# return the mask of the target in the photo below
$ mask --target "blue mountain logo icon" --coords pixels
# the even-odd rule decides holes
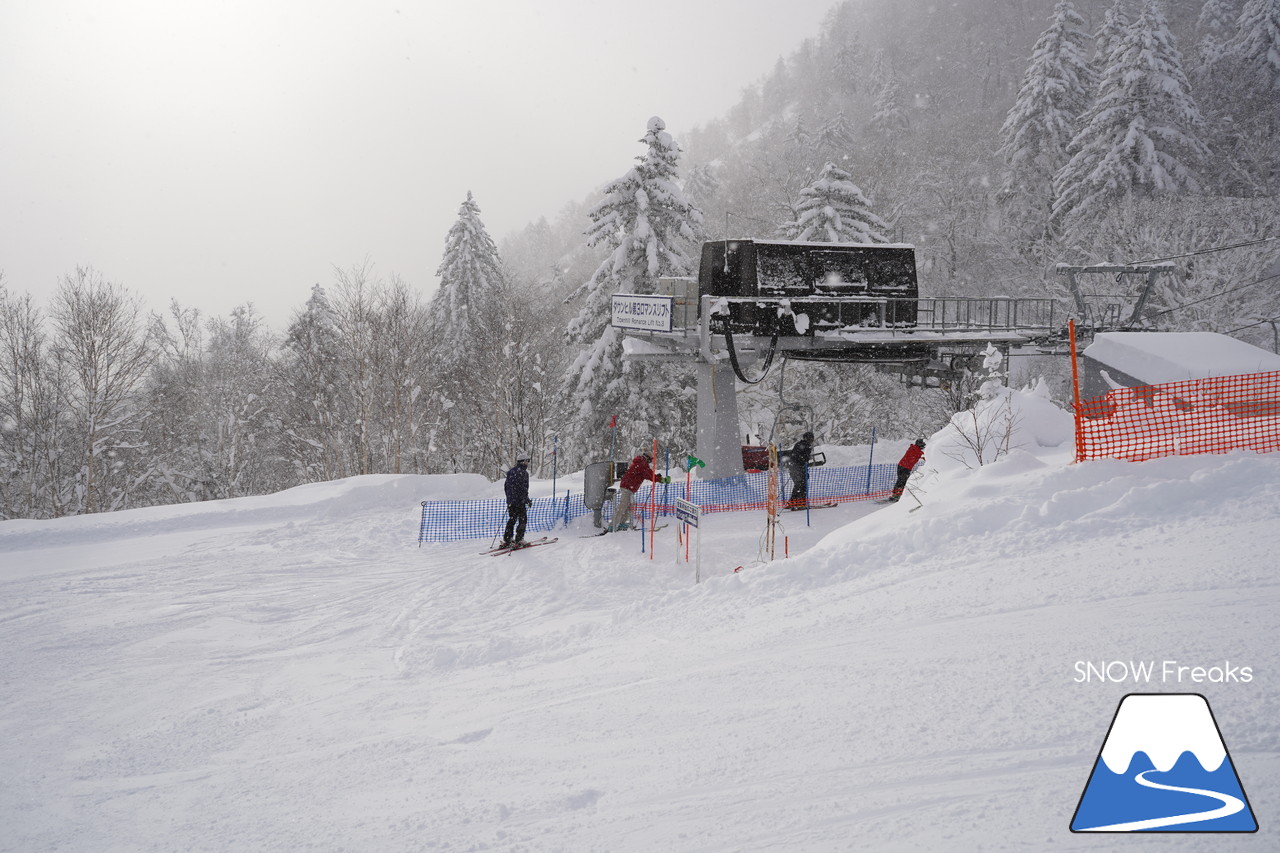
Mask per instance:
[[[1207,700],[1200,694],[1128,694],[1121,700],[1071,823],[1072,832],[1255,832],[1259,828]]]

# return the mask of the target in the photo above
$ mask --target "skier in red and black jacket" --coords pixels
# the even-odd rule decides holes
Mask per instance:
[[[631,462],[619,482],[620,487],[618,504],[609,530],[614,531],[630,528],[632,502],[635,494],[644,482],[651,481],[657,483],[670,482],[669,478],[657,474],[651,469],[652,457],[648,451],[641,451]]]
[[[919,438],[909,446],[898,464],[897,480],[894,487],[890,501],[896,501],[900,499],[910,476],[915,466],[924,457],[925,439]]]

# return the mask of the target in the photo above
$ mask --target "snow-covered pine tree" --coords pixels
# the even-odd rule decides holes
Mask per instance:
[[[807,147],[813,142],[813,134],[810,130],[803,115],[798,115],[791,129],[787,135],[787,141],[801,147]]]
[[[447,236],[445,250],[438,272],[441,284],[429,307],[437,374],[436,405],[441,407],[444,421],[435,442],[445,470],[464,470],[496,477],[503,462],[501,429],[496,426],[498,398],[505,391],[496,387],[509,351],[510,285],[496,245],[480,219],[480,208],[469,191]],[[481,424],[493,424],[493,428],[477,429]]]
[[[1273,119],[1277,111],[1276,97],[1280,92],[1280,0],[1247,0],[1237,21],[1234,34],[1224,48],[1224,53],[1239,66],[1263,100],[1264,109],[1269,103]]]
[[[814,143],[821,155],[829,157],[843,157],[852,146],[854,137],[852,128],[843,111],[837,111],[834,115],[822,123],[815,136]]]
[[[675,383],[658,384],[659,371],[622,361],[622,333],[610,324],[613,294],[651,292],[658,277],[688,275],[694,267],[689,248],[701,227],[702,213],[688,201],[676,182],[680,149],[659,117],[652,117],[642,140],[646,153],[636,158],[640,163],[606,186],[603,199],[589,213],[592,223],[586,233],[589,244],[611,250],[590,279],[574,291],[569,300],[582,302],[579,312],[567,327],[567,341],[577,353],[565,372],[563,383],[574,427],[586,447],[602,421],[617,413],[642,436],[656,434],[672,416],[675,402],[666,392],[675,391]]]
[[[1060,0],[1055,7],[1050,24],[1037,40],[1018,95],[1001,128],[1003,144],[1000,151],[1009,167],[1001,196],[1021,203],[1016,205],[1031,218],[1041,239],[1047,236],[1049,216],[1053,203],[1053,177],[1068,160],[1068,148],[1077,130],[1077,123],[1088,105],[1095,84],[1088,59],[1090,38],[1082,18],[1069,0]]]
[[[889,226],[871,210],[871,203],[852,179],[849,173],[832,163],[827,163],[816,181],[801,192],[802,199],[796,220],[783,224],[783,231],[789,239],[804,241],[867,243],[884,243],[889,241],[881,231]]]
[[[1239,12],[1236,0],[1206,0],[1201,10],[1197,23],[1198,39],[1196,45],[1196,57],[1197,63],[1195,77],[1204,79],[1222,56],[1226,44],[1231,38]]]
[[[701,209],[716,196],[720,186],[720,181],[713,168],[705,163],[689,168],[683,187],[684,194],[689,203]]]
[[[906,134],[910,128],[909,120],[901,105],[900,89],[896,73],[882,49],[876,52],[871,76],[874,95],[873,114],[869,124],[872,129],[883,137],[890,140],[898,138]]]
[[[1095,52],[1092,61],[1092,77],[1096,80],[1101,80],[1111,65],[1113,53],[1118,50],[1124,41],[1126,33],[1131,24],[1126,8],[1126,0],[1115,0],[1104,14],[1103,19],[1094,35]]]
[[[1280,130],[1280,8],[1280,0],[1249,0],[1235,16],[1236,3],[1225,0],[1209,0],[1203,9],[1198,26],[1200,37],[1197,47],[1199,65],[1195,70],[1196,95],[1204,110],[1206,142],[1214,155],[1204,178],[1217,194],[1235,197],[1267,197],[1275,194],[1280,173],[1280,148],[1274,141]]]
[[[337,428],[338,390],[340,383],[340,348],[336,314],[323,287],[316,283],[303,310],[295,316],[288,329],[285,343],[286,357],[281,366],[284,379],[280,389],[286,400],[281,407],[289,458],[296,478],[302,482],[324,481],[347,475],[342,463],[342,438]]]
[[[458,218],[447,235],[444,253],[437,272],[440,278],[440,285],[430,305],[434,342],[447,370],[471,362],[477,342],[501,326],[501,313],[507,289],[507,281],[496,245],[480,220],[480,208],[469,191],[466,199],[459,208]]]
[[[1055,177],[1055,219],[1070,224],[1099,212],[1112,202],[1132,193],[1144,198],[1168,193],[1195,192],[1201,187],[1196,171],[1209,155],[1199,135],[1203,122],[1182,67],[1181,57],[1158,0],[1147,0],[1140,16],[1126,29],[1123,38],[1113,47],[1094,102],[1081,118],[1080,129],[1070,145],[1072,156]]]
[[[858,93],[862,64],[865,51],[858,33],[854,32],[834,53],[831,72],[832,81],[838,90],[849,97]]]

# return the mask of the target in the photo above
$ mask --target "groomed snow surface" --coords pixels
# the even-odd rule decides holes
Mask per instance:
[[[501,489],[461,477],[375,476],[304,487],[273,496],[0,526],[0,851],[825,851],[1112,850],[1274,850],[1280,802],[1280,455],[1238,454],[1075,464],[1063,418],[1032,397],[1019,400],[1018,448],[996,463],[970,469],[945,431],[932,438],[921,482],[923,506],[854,504],[782,516],[792,557],[759,562],[764,513],[710,515],[703,523],[703,584],[676,558],[675,525],[659,532],[652,561],[635,533],[584,539],[588,526],[562,530],[557,544],[502,557],[480,556],[486,541],[416,546],[419,501]],[[1200,692],[1208,698],[1261,828],[1256,835],[1073,836],[1067,828],[1120,698],[1128,692]],[[1078,683],[1076,661],[1157,661],[1153,683]],[[1249,683],[1161,683],[1163,662],[1252,668]]]

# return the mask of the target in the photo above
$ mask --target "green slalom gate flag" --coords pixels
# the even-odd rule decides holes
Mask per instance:
[[[695,467],[705,467],[705,464],[702,460],[691,454],[687,454],[687,469],[691,470]]]

